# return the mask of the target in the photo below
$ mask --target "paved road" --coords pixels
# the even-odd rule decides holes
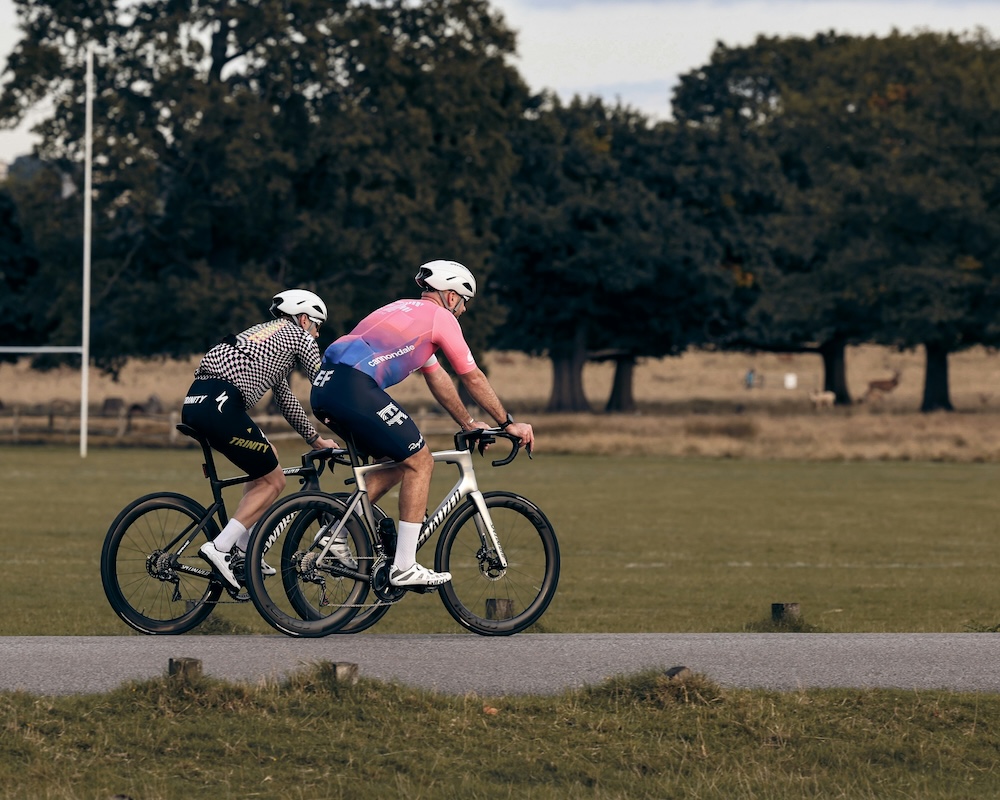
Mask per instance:
[[[204,673],[221,679],[257,681],[265,677],[280,677],[320,660],[358,664],[360,675],[455,694],[474,692],[484,696],[519,694],[556,694],[566,689],[599,683],[609,676],[683,665],[725,686],[785,690],[816,687],[862,687],[1000,692],[1000,635],[968,634],[523,634],[505,639],[470,635],[344,635],[315,640],[292,639],[284,636],[78,637],[0,637],[0,689],[50,695],[104,692],[129,681],[165,675],[169,658],[187,657],[201,659]]]

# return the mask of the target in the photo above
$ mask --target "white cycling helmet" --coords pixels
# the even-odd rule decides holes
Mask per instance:
[[[423,290],[455,291],[467,301],[472,299],[476,292],[476,281],[471,272],[464,266],[458,262],[445,260],[435,260],[424,264],[420,267],[415,277],[416,284]]]
[[[275,317],[282,315],[294,317],[305,313],[314,323],[321,324],[327,321],[327,308],[322,299],[312,292],[301,289],[288,289],[274,295],[270,309],[270,313]]]

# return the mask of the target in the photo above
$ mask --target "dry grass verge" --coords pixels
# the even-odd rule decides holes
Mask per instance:
[[[868,383],[901,372],[900,386],[889,395],[845,408],[814,408],[808,396],[821,385],[822,368],[819,356],[693,352],[679,358],[645,361],[636,368],[634,390],[639,412],[632,414],[600,414],[610,390],[613,372],[610,364],[588,364],[584,374],[585,389],[595,413],[544,414],[551,386],[550,362],[516,353],[487,353],[481,360],[504,401],[521,418],[529,418],[536,426],[542,451],[565,453],[627,453],[654,455],[764,459],[997,461],[1000,451],[1000,355],[980,348],[954,355],[950,363],[952,399],[956,413],[919,414],[924,369],[923,354],[868,346],[848,350],[848,383],[855,398],[862,398]],[[120,398],[126,406],[146,403],[154,396],[165,409],[177,409],[197,360],[180,361],[134,361],[125,367],[117,384],[106,376],[91,374],[91,406],[98,410],[109,398]],[[79,402],[79,371],[68,368],[37,374],[25,362],[0,365],[0,407],[6,409],[58,402],[70,409]],[[414,413],[429,413],[435,406],[422,381],[412,377],[391,392]],[[299,376],[292,384],[303,401],[308,398],[308,384]],[[744,377],[753,368],[758,385],[747,390]],[[0,442],[4,442],[4,428],[0,424]],[[435,446],[448,438],[436,437]]]

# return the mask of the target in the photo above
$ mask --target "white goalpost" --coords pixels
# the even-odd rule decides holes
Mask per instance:
[[[91,246],[92,182],[92,132],[93,124],[92,111],[94,90],[93,75],[93,43],[88,43],[86,55],[85,124],[84,218],[83,245],[82,321],[81,346],[0,347],[0,353],[40,354],[53,353],[75,353],[81,355],[80,445],[80,457],[86,457],[87,451],[89,416],[89,362],[90,340]]]

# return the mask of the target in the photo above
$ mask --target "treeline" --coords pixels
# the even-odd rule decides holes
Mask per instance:
[[[14,345],[78,344],[80,330],[85,43],[95,43],[92,351],[98,366],[115,371],[129,357],[201,353],[224,333],[258,319],[271,292],[291,284],[311,288],[327,299],[333,315],[323,337],[339,335],[375,305],[411,291],[415,266],[434,257],[459,259],[482,278],[474,312],[462,320],[475,345],[519,350],[552,358],[554,410],[585,410],[581,371],[589,357],[614,358],[618,371],[607,409],[631,407],[631,370],[639,358],[678,354],[691,346],[820,353],[827,388],[848,404],[844,349],[860,342],[926,350],[924,410],[949,409],[948,354],[1000,339],[996,310],[1000,284],[1000,49],[985,31],[962,35],[926,32],[865,39],[828,33],[809,39],[760,38],[748,48],[718,45],[709,63],[681,77],[669,122],[655,123],[630,107],[530,92],[512,64],[516,37],[485,0],[213,2],[62,3],[55,0],[15,0],[23,32],[4,75],[0,121],[11,125],[44,100],[52,107],[34,169],[16,171],[0,190],[0,341]]]

